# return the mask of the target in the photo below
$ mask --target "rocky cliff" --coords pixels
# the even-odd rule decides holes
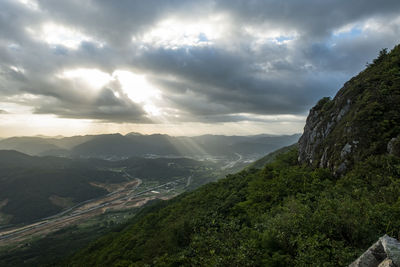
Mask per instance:
[[[362,160],[371,155],[387,153],[400,155],[400,46],[396,46],[389,54],[386,49],[381,51],[378,57],[361,73],[344,84],[337,94],[334,99],[326,98],[321,99],[311,110],[307,119],[303,134],[299,141],[299,161],[316,167],[328,168],[338,175],[345,173],[357,161]]]

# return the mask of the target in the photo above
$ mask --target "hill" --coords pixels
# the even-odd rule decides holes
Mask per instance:
[[[14,150],[30,155],[36,155],[63,156],[69,156],[69,150],[76,146],[80,144],[88,141],[94,137],[87,134],[87,136],[83,136],[63,137],[59,138],[38,136],[32,137],[13,137],[0,140],[0,149],[5,150]]]
[[[346,266],[354,260],[379,237],[383,235],[398,236],[400,227],[400,159],[398,153],[400,90],[399,82],[400,72],[400,46],[396,46],[390,53],[381,52],[378,58],[367,69],[345,84],[333,100],[323,99],[311,111],[302,137],[299,142],[299,148],[293,148],[259,170],[248,169],[214,183],[208,184],[193,192],[181,195],[171,201],[158,203],[140,212],[125,229],[104,236],[63,264],[71,266],[229,266]],[[341,168],[343,162],[346,168]]]

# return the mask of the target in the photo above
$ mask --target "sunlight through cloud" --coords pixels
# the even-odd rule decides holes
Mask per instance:
[[[119,98],[124,97],[118,89],[111,82],[117,81],[120,85],[123,93],[132,101],[137,104],[141,105],[148,115],[153,116],[157,116],[161,115],[161,110],[154,102],[160,102],[161,98],[161,92],[148,81],[145,75],[136,74],[130,71],[124,70],[116,70],[111,74],[102,71],[98,69],[78,68],[79,69],[66,70],[56,75],[57,78],[70,80],[76,83],[86,85],[89,89],[91,88],[97,90],[103,88],[106,86],[111,90],[112,90],[115,97]]]
[[[113,72],[113,77],[119,81],[123,90],[133,102],[138,103],[143,105],[144,110],[149,114],[155,116],[160,115],[161,111],[154,105],[153,100],[161,98],[161,94],[159,90],[149,83],[144,75],[135,74],[129,71],[121,70],[117,70]]]
[[[112,80],[112,76],[108,74],[97,69],[93,69],[79,68],[80,69],[69,70],[65,71],[60,74],[57,75],[58,78],[67,79],[74,79],[82,81],[91,87],[99,89],[108,83]]]
[[[171,18],[161,21],[152,29],[142,35],[133,36],[132,41],[135,42],[141,42],[145,46],[163,47],[169,49],[177,49],[183,47],[196,47],[213,45],[223,34],[226,29],[226,16],[220,15],[215,15],[210,18],[194,22],[183,21],[176,18]]]
[[[270,29],[266,26],[261,27],[257,26],[247,26],[242,29],[247,35],[251,36],[252,42],[252,47],[256,49],[267,43],[274,43],[278,45],[288,44],[291,41],[295,40],[300,35],[296,31],[292,30],[274,29]]]
[[[30,34],[38,39],[43,41],[50,45],[55,46],[59,45],[64,46],[70,49],[78,49],[82,42],[88,42],[95,43],[99,47],[103,47],[104,44],[93,38],[82,33],[79,30],[62,25],[53,23],[44,23],[39,29],[35,29],[28,27],[27,30]]]
[[[35,11],[38,11],[39,10],[39,6],[37,2],[38,1],[32,0],[18,0],[19,3],[25,6],[25,7]]]

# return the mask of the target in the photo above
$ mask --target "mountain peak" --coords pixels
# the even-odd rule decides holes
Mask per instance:
[[[364,159],[371,155],[382,154],[389,152],[397,153],[400,136],[400,46],[396,46],[389,54],[386,49],[381,50],[378,57],[363,71],[344,85],[333,99],[323,98],[310,111],[302,136],[299,141],[299,161],[317,167],[329,168],[337,174],[341,174],[350,169],[354,162]]]

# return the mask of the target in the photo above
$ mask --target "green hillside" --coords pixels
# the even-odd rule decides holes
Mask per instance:
[[[158,266],[240,266],[294,266],[316,266],[324,264],[328,266],[344,266],[353,260],[375,240],[385,233],[394,236],[399,235],[400,223],[400,178],[400,158],[386,155],[372,157],[365,162],[359,164],[345,176],[337,180],[325,169],[313,169],[297,164],[297,149],[293,150],[278,157],[276,161],[267,165],[261,170],[244,171],[215,183],[209,184],[192,193],[183,195],[165,203],[161,203],[145,210],[132,221],[131,225],[119,233],[112,233],[102,238],[77,254],[68,264],[74,266],[142,266],[146,264]]]
[[[347,83],[333,100],[323,99],[311,111],[299,147],[293,147],[283,154],[269,156],[255,164],[268,163],[261,169],[248,169],[212,184],[208,184],[193,192],[182,195],[170,201],[157,204],[144,210],[122,231],[104,236],[66,262],[68,266],[291,266],[347,266],[381,235],[386,234],[396,237],[400,237],[400,159],[398,154],[400,115],[400,46],[388,54],[383,50],[375,61],[364,71]],[[322,161],[332,162],[335,166],[340,165],[340,160],[348,162],[346,171],[338,176],[334,168],[318,168],[319,164],[301,158],[319,159],[326,149],[324,145],[333,149]],[[359,141],[358,146],[345,153],[346,157],[341,159],[340,152],[350,137]],[[325,135],[319,134],[329,122],[333,118],[337,118]],[[342,103],[356,103],[343,112]],[[310,150],[315,157],[306,154]],[[343,125],[352,130],[344,130]]]
[[[269,163],[273,162],[276,158],[277,156],[297,147],[297,143],[295,144],[281,148],[275,151],[270,153],[254,162],[249,166],[247,167],[249,168],[253,168],[260,169],[264,167],[267,163]]]

